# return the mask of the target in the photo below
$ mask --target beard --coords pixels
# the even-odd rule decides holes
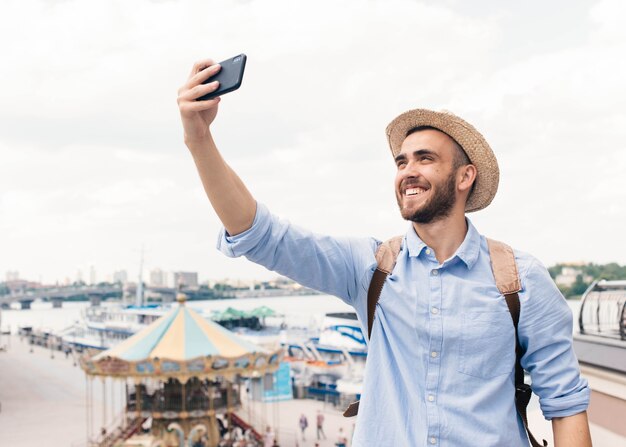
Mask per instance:
[[[456,200],[455,192],[456,186],[456,182],[454,173],[452,173],[442,182],[435,188],[430,188],[433,193],[430,199],[425,202],[419,209],[413,211],[402,208],[402,195],[398,196],[397,199],[401,214],[404,219],[415,223],[428,224],[449,216]]]

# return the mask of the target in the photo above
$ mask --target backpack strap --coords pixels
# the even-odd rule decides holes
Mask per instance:
[[[377,267],[372,277],[368,291],[368,303],[367,307],[368,319],[368,341],[371,337],[371,334],[376,307],[385,281],[387,277],[393,270],[395,266],[397,258],[402,246],[403,236],[397,236],[382,243],[376,251],[375,256],[377,263]]]
[[[368,291],[367,300],[368,341],[371,337],[371,333],[377,304],[387,276],[392,272],[395,266],[398,255],[402,247],[403,236],[396,236],[384,242],[378,246],[375,255],[377,266],[373,274]],[[358,412],[359,401],[355,401],[344,411],[343,416],[348,417],[356,416]]]
[[[528,428],[527,409],[532,393],[531,387],[524,383],[524,372],[520,362],[524,352],[519,342],[518,329],[520,310],[519,292],[521,291],[521,283],[513,250],[507,244],[487,238],[491,265],[498,290],[505,298],[514,325],[516,345],[515,350],[516,354],[515,369],[515,402],[517,411],[521,418],[531,443],[532,447],[547,447],[547,442],[543,439],[543,444],[539,444]]]

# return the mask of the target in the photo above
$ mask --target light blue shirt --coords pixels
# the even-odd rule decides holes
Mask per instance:
[[[468,231],[464,241],[453,256],[441,264],[411,227],[407,233],[394,270],[385,283],[378,305],[369,344],[364,386],[352,446],[450,446],[528,446],[527,436],[514,406],[515,332],[506,302],[495,286],[486,241],[468,220]],[[238,236],[220,235],[217,248],[229,256],[243,256],[309,287],[338,297],[355,308],[363,331],[367,335],[367,291],[376,263],[374,254],[379,242],[374,239],[338,238],[314,234],[271,215],[265,206],[258,204],[253,227]],[[578,363],[572,348],[572,313],[544,267],[530,255],[514,251],[521,279],[519,338],[525,353],[522,359],[523,368],[529,372],[544,415],[547,419],[572,415],[586,410],[590,398],[587,381],[580,377]]]

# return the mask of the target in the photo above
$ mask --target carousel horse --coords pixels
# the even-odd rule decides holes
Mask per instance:
[[[207,433],[208,431],[207,427],[203,424],[199,424],[197,425],[196,425],[190,430],[188,438],[188,447],[194,447],[194,441],[193,443],[194,436],[197,432],[201,436]]]
[[[173,422],[168,425],[167,430],[169,432],[176,431],[178,436],[178,438],[179,444],[178,442],[179,447],[184,447],[184,432],[183,428],[177,423]]]

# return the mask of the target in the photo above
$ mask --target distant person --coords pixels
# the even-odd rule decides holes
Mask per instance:
[[[211,130],[221,97],[203,102],[195,99],[216,89],[218,83],[201,84],[222,68],[209,59],[196,63],[187,81],[179,91],[178,102],[184,130],[184,140],[194,160],[208,198],[224,226],[218,242],[219,249],[230,257],[244,256],[303,285],[338,297],[355,309],[369,345],[364,386],[353,442],[355,446],[527,446],[530,441],[515,405],[516,342],[520,343],[521,365],[529,373],[545,419],[551,420],[556,447],[586,447],[591,445],[586,411],[590,392],[586,379],[582,379],[572,345],[572,315],[568,305],[541,263],[529,255],[497,243],[495,252],[465,214],[487,208],[498,190],[499,169],[496,157],[484,137],[470,123],[451,113],[417,109],[399,115],[385,129],[395,168],[394,193],[401,217],[410,222],[405,234],[395,241],[399,252],[390,276],[378,268],[376,253],[389,260],[395,251],[373,238],[321,236],[279,218],[257,201],[218,150]],[[345,179],[346,208],[351,209],[376,178],[365,178],[359,164],[363,154],[343,151],[338,138],[335,159]],[[368,290],[373,278],[383,281],[369,338]],[[517,300],[521,309],[517,333],[504,294]],[[504,220],[521,232],[524,220],[544,217],[518,214]],[[531,142],[537,137],[533,129],[518,122],[517,137]],[[372,83],[371,90],[392,92],[394,88],[382,79]],[[378,114],[377,105],[363,97],[364,113]],[[305,163],[292,166],[292,175],[314,168]],[[312,61],[311,70],[329,70],[323,61]],[[537,167],[545,167],[548,154],[534,158]],[[336,92],[329,92],[326,107],[334,107]],[[527,197],[529,201],[550,200],[549,190],[543,197]],[[242,133],[251,130],[248,121],[238,123]],[[505,287],[494,275],[513,278]],[[529,171],[525,179],[530,182],[542,181]],[[423,50],[411,56],[428,61]],[[361,144],[362,134],[346,136]],[[437,74],[437,67],[424,65],[424,69]],[[284,188],[299,188],[297,179]],[[257,140],[257,146],[268,146],[270,141]],[[355,115],[346,115],[346,122],[359,118]],[[382,210],[370,209],[371,216]],[[302,207],[312,206],[303,199]],[[363,223],[354,221],[355,229]]]
[[[263,436],[264,447],[273,447],[275,440],[275,435],[271,427],[268,425],[265,432]]]
[[[306,440],[305,433],[306,430],[308,426],[308,420],[306,416],[302,413],[299,420],[299,426],[301,431],[302,439],[304,442]]]
[[[340,427],[338,433],[337,441],[335,444],[336,447],[347,447],[347,439],[343,431],[343,427]]]
[[[320,440],[322,436],[324,440],[325,438],[326,440],[326,436],[323,429],[324,421],[324,416],[319,409],[318,411],[317,409],[316,422],[316,432],[317,440]]]

